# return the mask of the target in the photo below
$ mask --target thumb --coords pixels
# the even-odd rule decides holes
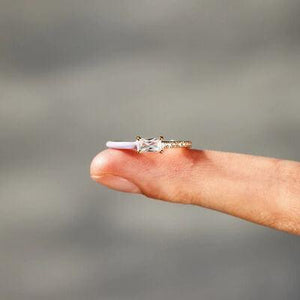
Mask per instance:
[[[130,150],[107,149],[96,156],[92,162],[90,171],[92,179],[110,188],[124,192],[139,193],[151,198],[186,204],[194,204],[224,212],[254,222],[290,232],[300,232],[300,225],[299,214],[295,214],[295,206],[300,212],[299,195],[288,192],[297,190],[288,186],[286,174],[299,174],[291,171],[295,165],[295,170],[299,170],[299,163],[291,162],[269,158],[229,153],[178,148],[180,149],[166,149],[163,154],[146,153],[140,154]],[[295,180],[295,175],[291,181],[299,183],[299,178]]]

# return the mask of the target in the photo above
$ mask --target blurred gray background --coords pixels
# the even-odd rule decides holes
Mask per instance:
[[[105,140],[132,139],[138,134],[148,137],[162,134],[167,138],[190,138],[197,148],[248,153],[300,161],[300,78],[300,2],[287,0],[215,1],[180,1],[172,0],[148,1],[50,0],[46,1],[22,0],[0,0],[0,298],[7,300],[61,299],[65,300],[208,299],[274,299],[300,299],[300,241],[298,237],[279,232],[198,207],[176,205],[111,191],[90,181],[89,167],[92,157],[104,148]]]

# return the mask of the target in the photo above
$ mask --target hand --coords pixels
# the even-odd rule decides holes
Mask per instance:
[[[205,151],[186,149],[166,149],[163,154],[144,153],[139,154],[131,150],[121,150],[107,149],[96,156],[91,165],[91,175],[92,179],[108,187],[119,191],[142,194],[148,197],[177,203],[197,205],[216,210],[266,226],[296,234],[300,234],[300,163],[275,159],[238,154],[209,151]]]

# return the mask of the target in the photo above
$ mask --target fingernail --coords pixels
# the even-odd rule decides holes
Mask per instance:
[[[122,177],[117,176],[109,174],[103,174],[105,175],[96,176],[92,176],[92,179],[112,189],[113,189],[124,192],[131,193],[139,193],[141,192],[139,188],[134,184],[128,180]]]

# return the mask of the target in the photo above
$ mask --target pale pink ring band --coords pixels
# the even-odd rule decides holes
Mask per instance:
[[[135,142],[119,142],[110,141],[106,142],[106,147],[110,148],[119,149],[136,149],[137,145],[137,143]]]

